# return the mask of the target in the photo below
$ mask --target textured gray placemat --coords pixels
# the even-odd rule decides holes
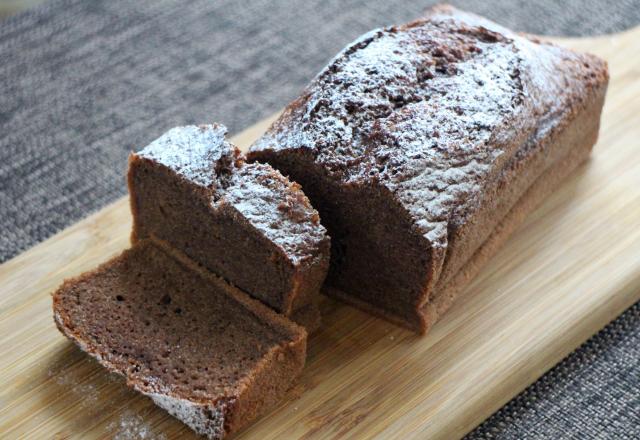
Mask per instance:
[[[0,23],[0,261],[4,261],[125,194],[124,173],[128,151],[142,147],[172,125],[219,120],[235,132],[284,106],[339,49],[358,35],[374,27],[409,20],[433,2],[366,0],[309,2],[261,1],[110,1],[56,0]],[[640,372],[639,357],[640,313],[638,304],[477,429],[469,438],[640,437]],[[618,31],[640,23],[640,1],[599,2],[589,1],[540,2],[503,0],[495,2],[453,1],[455,5],[484,15],[515,29],[545,34],[585,35]]]

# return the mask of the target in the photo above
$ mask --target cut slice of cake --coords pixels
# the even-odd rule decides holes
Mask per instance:
[[[328,269],[330,250],[330,241],[317,213],[299,187],[266,164],[247,164],[238,149],[225,140],[226,128],[220,125],[210,125],[178,127],[169,131],[141,151],[131,155],[128,179],[134,223],[132,241],[149,238],[182,251],[193,260],[281,313],[291,317],[313,331],[320,320],[315,301]]]
[[[110,370],[125,376],[129,386],[153,399],[155,403],[199,433],[214,439],[220,439],[246,425],[281,399],[299,376],[304,366],[306,350],[306,334],[305,330],[203,269],[195,266],[190,260],[174,251],[169,254],[166,249],[145,240],[95,270],[65,282],[53,295],[54,319],[60,331]]]
[[[586,159],[596,139],[608,80],[606,63],[593,55],[575,53],[533,37],[517,34],[480,17],[440,5],[429,12],[425,18],[403,25],[376,30],[364,35],[337,55],[249,151],[249,160],[268,163],[302,185],[332,237],[330,270],[327,278],[328,292],[364,309],[422,333],[426,331],[453,300],[472,264],[476,273],[480,265],[474,255],[488,252],[485,243],[495,252],[508,234],[491,235],[507,220],[512,231],[536,205],[523,199],[530,188],[536,188],[534,200],[541,201],[552,189],[539,180],[551,175],[557,184]],[[514,208],[519,215],[508,215]]]

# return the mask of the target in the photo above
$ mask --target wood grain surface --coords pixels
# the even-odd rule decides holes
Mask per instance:
[[[285,402],[236,437],[246,439],[371,437],[390,438],[455,438],[465,434],[634,302],[640,299],[640,147],[640,27],[622,34],[588,39],[560,40],[561,44],[598,54],[608,60],[612,77],[602,122],[601,136],[591,159],[531,216],[447,314],[426,337],[421,337],[331,300],[323,300],[324,328],[309,340],[309,356],[304,376]],[[50,293],[65,279],[95,266],[129,246],[130,216],[127,199],[122,199],[10,261],[0,267],[0,438],[165,438],[191,438],[192,434],[186,427],[125,386],[122,380],[109,374],[56,331],[52,318]],[[263,131],[270,121],[263,121],[233,139],[244,148]]]

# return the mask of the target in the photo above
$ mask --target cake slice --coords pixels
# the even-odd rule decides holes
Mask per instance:
[[[196,262],[273,308],[312,330],[318,326],[319,316],[315,301],[328,269],[330,250],[330,241],[317,213],[299,187],[266,164],[247,164],[237,148],[225,140],[226,128],[220,125],[209,125],[180,127],[170,130],[141,151],[131,155],[128,175],[133,223],[132,242],[149,238],[181,251]]]
[[[185,257],[145,240],[95,270],[65,282],[53,295],[54,319],[60,331],[111,371],[125,376],[128,385],[151,398],[158,405],[199,433],[213,439],[220,439],[240,429],[281,399],[300,374],[305,363],[306,343],[305,330],[227,283],[195,265]]]
[[[358,39],[338,54],[249,151],[248,160],[269,163],[303,187],[332,237],[330,270],[326,280],[327,292],[368,311],[419,332],[425,332],[452,302],[462,287],[509,235],[500,231],[513,230],[551,190],[543,181],[551,175],[557,184],[586,159],[598,136],[599,121],[608,81],[607,64],[593,55],[575,53],[530,36],[516,34],[483,18],[444,5],[430,10],[424,18],[404,25],[375,30]]]

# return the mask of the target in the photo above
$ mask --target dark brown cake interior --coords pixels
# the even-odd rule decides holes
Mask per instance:
[[[296,152],[290,155],[265,152],[255,156],[268,162],[294,180],[303,184],[304,191],[319,211],[324,224],[331,235],[331,256],[327,284],[346,292],[359,293],[377,307],[384,309],[410,323],[412,327],[420,327],[420,319],[416,314],[416,307],[432,274],[429,244],[415,231],[405,211],[395,204],[391,195],[382,188],[358,185],[343,186],[330,177],[308,157],[304,158],[304,152]]]
[[[196,401],[233,394],[270,349],[299,340],[300,333],[284,325],[278,325],[248,311],[246,306],[229,295],[224,290],[190,270],[153,245],[140,243],[117,259],[78,279],[67,282],[54,296],[54,306],[59,320],[73,333],[85,341],[89,351],[102,358],[131,379],[140,381],[140,387],[148,392],[167,393]]]
[[[238,215],[234,215],[231,207],[222,207],[217,213],[213,212],[209,194],[193,188],[190,183],[175,178],[170,171],[149,161],[141,160],[132,171],[132,183],[136,189],[135,193],[138,219],[135,231],[135,240],[147,238],[154,236],[183,251],[194,260],[203,263],[207,269],[222,276],[244,290],[251,293],[272,307],[280,307],[285,301],[284,297],[292,288],[291,282],[294,269],[284,256],[274,248],[254,229],[246,225]]]

